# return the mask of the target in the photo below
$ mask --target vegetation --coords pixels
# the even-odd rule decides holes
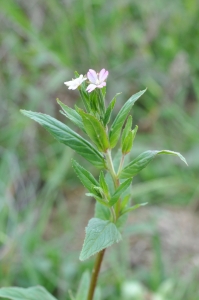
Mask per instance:
[[[152,165],[141,172],[134,182],[133,193],[135,203],[150,202],[146,210],[155,209],[163,214],[166,207],[172,210],[197,211],[198,203],[198,159],[199,80],[197,76],[199,70],[197,41],[199,33],[197,24],[199,9],[196,0],[150,2],[118,1],[111,3],[107,1],[16,1],[1,1],[1,44],[0,48],[1,66],[0,82],[1,98],[0,120],[1,124],[0,205],[0,286],[14,285],[24,287],[41,284],[59,299],[69,299],[68,288],[75,292],[83,271],[92,268],[92,259],[79,264],[78,258],[84,234],[83,228],[89,216],[93,214],[93,202],[84,198],[84,191],[79,188],[79,183],[70,165],[73,153],[70,149],[60,145],[35,124],[29,121],[19,113],[19,108],[44,112],[66,122],[65,117],[58,113],[57,96],[63,102],[71,106],[77,101],[62,83],[72,78],[72,70],[76,69],[83,74],[91,67],[100,70],[103,66],[110,71],[108,98],[113,98],[115,90],[124,92],[118,98],[116,109],[120,108],[125,99],[139,90],[147,87],[148,91],[133,111],[134,123],[139,125],[139,133],[134,150],[136,154],[151,148],[155,149],[170,149],[181,152],[187,159],[189,168],[180,165],[170,158],[166,160],[159,158]],[[113,247],[107,252],[100,282],[105,288],[103,299],[118,300],[122,297],[128,299],[127,294],[137,290],[137,299],[146,299],[147,294],[160,299],[183,300],[188,299],[195,300],[199,298],[198,281],[198,271],[191,267],[182,273],[183,266],[191,262],[190,253],[171,269],[167,268],[168,263],[165,259],[163,237],[157,226],[154,214],[150,220],[141,217],[133,227],[129,221],[126,231],[126,239],[123,246]],[[131,241],[135,236],[150,240],[152,261],[136,266],[132,263],[132,255],[136,249],[131,246]]]

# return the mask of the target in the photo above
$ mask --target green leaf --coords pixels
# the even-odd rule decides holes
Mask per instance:
[[[98,116],[100,113],[100,107],[99,103],[98,94],[97,90],[92,91],[91,93],[87,93],[89,94],[89,103],[92,113],[96,116]]]
[[[128,194],[122,199],[121,206],[121,210],[126,209],[124,208],[128,205],[130,198],[130,196],[132,195]]]
[[[85,132],[84,126],[82,120],[81,116],[77,113],[77,111],[69,107],[63,103],[58,99],[57,100],[58,104],[60,105],[63,110],[64,113],[63,114],[69,119],[82,130]]]
[[[99,287],[98,286],[95,290],[94,296],[94,300],[100,300],[101,298],[101,291]]]
[[[5,298],[13,300],[57,300],[56,298],[46,291],[43,287],[39,286],[35,286],[35,287],[26,288],[12,287],[8,287],[0,288],[0,298]]]
[[[125,225],[128,218],[128,214],[122,214],[124,215],[120,215],[120,216],[117,220],[116,225],[117,227],[120,231],[123,230],[124,226]]]
[[[132,130],[133,138],[133,142],[137,133],[138,127],[138,126],[136,125],[134,129]]]
[[[76,300],[87,300],[89,287],[90,283],[90,275],[88,271],[85,271],[82,276],[78,289],[75,299]]]
[[[103,94],[101,89],[96,89],[97,95],[98,95],[97,100],[99,109],[100,115],[102,118],[103,120],[105,113],[105,94]],[[106,90],[105,88],[105,92],[106,94]]]
[[[71,129],[66,125],[52,117],[48,115],[40,113],[33,112],[31,111],[21,110],[22,114],[23,114],[39,123],[41,125],[49,132],[53,135],[52,136],[60,142],[68,146],[74,150],[90,162],[97,167],[104,167],[104,159],[101,153],[96,149],[87,141]]]
[[[109,209],[103,205],[101,205],[98,201],[95,206],[95,217],[101,219],[106,220],[110,220],[110,209]],[[108,186],[108,189],[111,194],[114,194],[115,189],[113,181],[111,175],[108,173],[106,173],[105,179]],[[116,168],[117,170],[120,162],[120,160],[122,155],[120,150],[119,149],[114,157],[113,162],[115,170]],[[128,156],[127,159],[128,161]]]
[[[121,212],[121,216],[122,215],[126,213],[137,209],[148,204],[148,202],[145,203],[137,204],[131,207],[125,209]]]
[[[99,186],[99,184],[92,174],[84,168],[73,159],[72,160],[72,165],[77,175],[84,186],[92,193],[93,191],[93,186]]]
[[[120,197],[126,190],[130,185],[132,181],[132,179],[128,179],[122,183],[117,189],[111,198],[109,202],[109,205],[112,206],[117,202]]]
[[[87,259],[91,256],[119,241],[121,240],[121,235],[114,223],[96,218],[92,218],[89,222],[87,227],[86,228],[86,235],[83,246],[80,256],[80,260],[82,261]]]
[[[137,124],[134,130],[130,130],[126,136],[122,143],[122,152],[125,156],[127,154],[131,151],[133,144],[133,142],[135,138],[138,128]]]
[[[103,220],[110,220],[110,209],[107,207],[103,205],[105,204],[100,204],[98,201],[95,206],[95,217]]]
[[[100,204],[104,206],[109,207],[108,203],[106,202],[100,197],[93,193],[86,193],[86,196],[91,197],[95,199],[96,199],[96,201],[100,203]]]
[[[112,177],[109,172],[107,172],[105,177],[108,187],[109,191],[111,195],[114,194],[115,190],[115,187]],[[114,156],[113,159],[113,165],[115,170],[117,170],[119,166],[122,155],[120,148]]]
[[[83,123],[86,131],[91,140],[93,141],[101,152],[106,152],[109,147],[109,142],[106,133],[105,129],[99,121],[99,120],[90,114],[86,113],[82,110],[79,110],[79,112],[83,120]]]
[[[93,186],[93,188],[97,195],[102,198],[104,197],[104,192],[102,188],[98,186]]]
[[[81,98],[86,110],[89,112],[90,112],[91,108],[90,110],[89,95],[87,91],[86,92],[87,85],[85,81],[83,81],[81,85],[78,88]],[[75,73],[75,78],[78,78],[80,76],[77,71],[73,72]]]
[[[125,139],[128,134],[129,130],[130,131],[132,127],[132,117],[133,116],[129,115],[127,121],[123,130],[121,140],[121,144],[123,144]]]
[[[109,137],[111,148],[115,147],[115,146],[117,143],[120,136],[121,131],[125,121],[130,111],[136,100],[138,100],[139,97],[143,95],[146,90],[146,89],[144,90],[139,92],[132,96],[123,106],[116,117],[111,127]]]
[[[131,149],[133,144],[133,134],[131,130],[130,130],[127,135],[125,139],[124,140],[123,144],[122,145],[122,153],[125,155],[130,152]]]
[[[68,295],[69,293],[70,300],[75,300],[75,299],[71,290],[68,290]]]
[[[128,165],[123,169],[119,175],[120,178],[122,179],[131,178],[137,174],[143,169],[154,159],[156,155],[160,154],[164,154],[175,155],[179,157],[185,164],[187,164],[186,160],[180,153],[168,150],[162,150],[160,151],[156,150],[150,151],[151,150],[144,152],[141,154],[136,158]]]
[[[100,89],[104,98],[105,98],[106,94],[106,86],[104,86],[104,87]]]
[[[89,97],[89,93],[86,90],[86,88],[87,86],[85,81],[80,85],[79,90],[81,98],[86,110],[88,111],[86,112],[90,112],[91,110]]]
[[[109,189],[105,179],[104,172],[102,171],[100,172],[99,181],[100,185],[104,192],[107,197],[109,194]]]
[[[105,126],[109,123],[111,116],[112,111],[114,108],[116,101],[117,96],[121,93],[117,93],[113,99],[112,99],[107,108],[105,113],[104,120],[103,119],[104,126]]]

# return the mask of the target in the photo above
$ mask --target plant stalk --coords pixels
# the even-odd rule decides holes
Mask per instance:
[[[117,179],[113,163],[111,155],[111,150],[108,150],[106,155],[108,170],[110,173],[112,177],[115,187],[117,186]]]
[[[112,177],[114,184],[116,190],[120,185],[120,182],[115,171],[111,155],[111,150],[108,150],[106,156],[108,169]],[[115,205],[115,218],[113,219],[117,220],[119,218],[120,206],[121,203],[120,198]],[[123,156],[120,163],[120,167],[122,168],[121,164],[123,165],[124,160],[124,156]]]
[[[95,264],[93,268],[92,273],[90,284],[88,296],[87,300],[93,300],[95,290],[98,278],[101,265],[104,255],[106,249],[101,250],[98,254],[97,253]]]

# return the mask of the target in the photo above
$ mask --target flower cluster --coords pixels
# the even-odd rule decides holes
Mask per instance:
[[[87,72],[87,77],[82,75],[81,75],[77,78],[70,81],[64,82],[64,84],[68,86],[68,89],[74,90],[78,88],[84,81],[88,79],[89,80],[89,84],[86,89],[89,93],[96,89],[97,88],[104,88],[102,87],[106,86],[106,80],[108,76],[109,72],[103,68],[98,74],[95,70],[91,69]]]

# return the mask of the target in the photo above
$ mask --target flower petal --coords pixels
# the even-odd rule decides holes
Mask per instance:
[[[99,84],[98,83],[97,88],[104,88],[102,87],[106,86],[106,82],[103,82]]]
[[[88,77],[83,77],[81,81],[82,82],[88,79],[86,78]],[[83,75],[82,74],[82,76],[83,76]]]
[[[67,88],[70,90],[74,90],[79,86],[75,85],[72,85]]]
[[[90,93],[92,91],[97,87],[95,84],[89,84],[86,90],[87,91]]]
[[[71,80],[73,81],[68,81],[63,83],[68,86],[68,89],[76,90],[74,89],[78,88],[78,86],[82,84],[82,82],[86,80],[88,78],[84,77],[83,77],[82,73],[78,78],[74,79]]]
[[[99,81],[102,82],[105,80],[106,80],[106,79],[108,76],[109,72],[103,68],[99,73]]]
[[[66,85],[69,86],[71,85],[73,81],[68,81],[63,83]]]
[[[97,75],[96,71],[92,70],[94,69],[89,69],[88,74],[87,72],[87,76],[90,82],[92,83],[96,83],[98,78],[97,79]]]

